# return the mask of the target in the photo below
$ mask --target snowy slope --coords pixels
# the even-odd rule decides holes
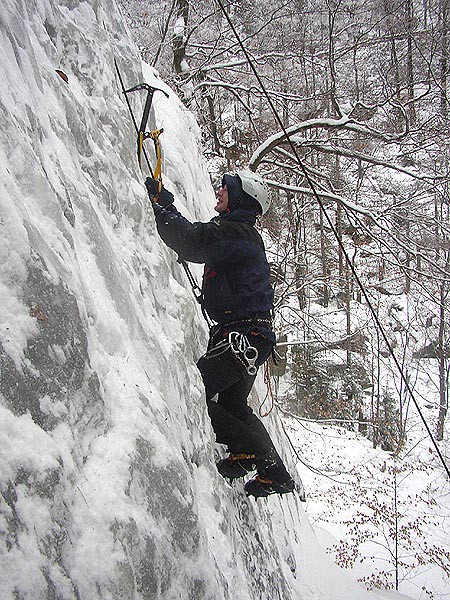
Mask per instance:
[[[114,73],[113,56],[117,58],[128,86],[143,81],[140,61],[114,0],[3,0],[0,9],[1,118],[0,269],[1,302],[0,321],[1,363],[0,434],[0,599],[45,599],[290,599],[359,600],[378,597],[361,589],[336,568],[318,545],[298,497],[249,502],[238,483],[232,488],[217,476],[213,462],[218,456],[202,397],[202,386],[194,364],[205,344],[206,331],[175,256],[159,241],[135,159],[134,132]],[[175,193],[178,206],[193,219],[209,219],[214,196],[199,150],[199,131],[192,117],[169,89],[170,99],[156,94],[152,125],[164,126],[165,184]],[[272,415],[270,425],[285,457],[290,451]],[[137,115],[142,109],[142,96],[131,98]],[[145,77],[164,86],[147,67]],[[64,71],[68,83],[55,70]]]

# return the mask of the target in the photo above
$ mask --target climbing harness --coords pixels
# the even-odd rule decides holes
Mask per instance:
[[[251,346],[246,336],[242,333],[231,331],[228,336],[209,349],[204,356],[205,359],[210,359],[218,357],[228,351],[230,351],[244,367],[249,375],[253,376],[256,375],[258,368],[256,364],[259,354],[257,349],[253,346]]]
[[[262,315],[246,319],[241,319],[233,321],[228,321],[226,324],[227,327],[230,327],[248,325],[249,327],[256,326],[260,325],[269,329],[273,328],[272,327],[272,316],[270,312],[267,312]]]

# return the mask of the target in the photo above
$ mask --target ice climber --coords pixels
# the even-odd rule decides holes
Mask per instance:
[[[257,497],[293,492],[295,485],[263,424],[247,404],[247,399],[254,383],[257,370],[270,356],[275,342],[272,326],[273,290],[269,281],[269,268],[262,239],[254,227],[257,215],[264,214],[269,208],[268,190],[262,179],[252,171],[240,171],[236,174],[225,174],[217,194],[216,215],[211,221],[191,223],[175,208],[173,194],[163,187],[159,193],[157,182],[151,178],[146,179],[146,186],[154,209],[158,232],[163,241],[178,254],[180,259],[196,263],[204,263],[201,304],[203,309],[216,324],[211,329],[207,351],[197,362],[205,387],[207,406],[217,442],[227,446],[229,455],[217,463],[218,472],[224,477],[231,479],[240,478],[256,470],[256,475],[245,484],[245,494]]]

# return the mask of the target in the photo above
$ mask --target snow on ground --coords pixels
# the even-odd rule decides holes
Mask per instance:
[[[214,443],[195,362],[205,345],[206,330],[176,258],[159,240],[135,158],[135,135],[113,66],[116,56],[127,86],[143,80],[141,62],[114,1],[43,0],[37,3],[3,0],[0,10],[0,57],[3,79],[0,89],[0,163],[2,170],[0,193],[0,266],[2,310],[0,314],[0,599],[148,599],[361,600],[380,596],[368,593],[334,565],[321,548],[297,495],[255,503],[244,496],[241,483],[231,487],[217,475],[214,464],[220,452]],[[163,128],[164,181],[175,195],[177,206],[192,218],[209,218],[215,200],[199,149],[199,130],[191,115],[168,88],[169,98],[156,94],[150,124]],[[271,414],[268,425],[292,469],[295,464],[276,417]],[[137,115],[142,111],[144,97],[136,93],[130,100]],[[144,67],[146,80],[164,86],[151,69]]]
[[[375,449],[367,438],[333,424],[320,424],[285,416],[287,431],[303,462],[301,472],[308,494],[306,510],[322,547],[341,564],[347,561],[349,572],[357,580],[378,576],[389,586],[395,586],[394,556],[396,551],[394,537],[395,496],[397,500],[399,543],[398,549],[399,569],[399,591],[413,598],[448,598],[450,593],[450,580],[441,567],[448,568],[450,532],[448,522],[450,514],[450,495],[442,467],[437,460],[432,447],[418,424],[409,430],[411,436],[416,437],[417,445],[409,443],[410,450],[397,459],[379,448]],[[360,545],[355,562],[351,561],[356,541]]]
[[[395,399],[402,398],[402,416],[406,430],[406,442],[397,459],[379,448],[375,449],[367,438],[333,422],[317,423],[287,415],[285,426],[297,450],[301,475],[308,493],[307,511],[321,544],[339,564],[345,566],[355,580],[364,580],[368,586],[395,586],[395,554],[397,550],[399,565],[398,574],[400,591],[413,598],[450,598],[450,545],[449,541],[450,492],[446,473],[417,410],[416,401],[429,428],[434,433],[439,406],[438,365],[435,359],[414,359],[414,353],[428,344],[434,333],[422,327],[428,315],[432,313],[432,306],[399,294],[377,298],[381,319],[414,393],[415,403],[406,393],[398,372],[382,346],[378,350],[380,361],[379,369],[356,353],[352,355],[354,366],[359,365],[365,369],[363,396],[364,414],[371,415],[371,394],[387,392]],[[346,324],[344,311],[331,304],[328,309],[313,303],[307,312],[315,319],[309,337],[332,340],[345,338]],[[354,301],[352,305],[352,331],[360,331],[376,353],[376,331],[364,305]],[[341,348],[317,353],[317,360],[322,365],[346,365],[346,353]],[[291,401],[294,386],[287,376],[278,383],[280,403]],[[449,435],[447,429],[439,449],[448,457]],[[399,533],[399,546],[395,548],[395,526]],[[295,341],[302,337],[292,332],[290,340]],[[397,510],[394,504],[397,494]],[[398,521],[393,518],[397,511]]]

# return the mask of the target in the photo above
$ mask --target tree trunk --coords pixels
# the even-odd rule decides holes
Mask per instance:
[[[378,330],[376,333],[377,338],[376,359],[376,371],[375,376],[374,389],[372,392],[372,407],[373,441],[373,448],[377,447],[379,443],[380,404],[381,390],[380,385],[381,373],[380,352],[381,348],[380,343],[380,336]]]
[[[210,129],[213,142],[214,151],[218,154],[220,153],[221,145],[218,134],[217,120],[216,117],[214,101],[210,93],[208,93],[206,97],[208,107],[209,119],[209,129]]]
[[[416,114],[414,100],[414,71],[413,67],[414,63],[413,56],[413,40],[414,18],[413,0],[407,0],[406,10],[407,10],[406,18],[407,40],[407,78],[408,100],[409,101],[408,108],[408,114],[410,125],[414,126],[416,119]]]
[[[346,360],[347,368],[350,370],[352,366],[351,341],[351,304],[350,281],[350,267],[346,262],[345,269],[345,300],[346,322]]]
[[[322,274],[324,282],[323,289],[323,305],[325,308],[328,307],[329,301],[328,272],[328,259],[326,247],[326,241],[324,229],[323,215],[321,209],[319,209],[319,216],[320,238],[321,257],[322,269]]]
[[[449,37],[448,18],[448,0],[441,0],[440,13],[441,44],[440,67],[440,109],[442,116],[446,119],[448,114],[447,85],[448,63],[448,41]]]
[[[177,0],[176,3],[175,12],[176,18],[174,32],[172,40],[173,54],[173,61],[175,72],[181,76],[185,71],[186,42],[187,40],[186,32],[188,23],[189,8],[189,4],[188,0]]]
[[[411,258],[411,253],[406,249],[405,266],[406,266],[405,273],[405,282],[404,291],[407,295],[411,289],[411,278],[410,274]],[[406,239],[410,239],[410,222],[409,217],[407,214],[406,229]]]
[[[439,411],[436,430],[436,439],[439,441],[443,440],[444,434],[444,425],[448,410],[448,368],[446,354],[446,313],[445,309],[448,292],[446,288],[446,282],[442,281],[440,285],[440,294],[438,344],[439,374]],[[450,253],[447,254],[446,268],[448,269],[450,265]]]

